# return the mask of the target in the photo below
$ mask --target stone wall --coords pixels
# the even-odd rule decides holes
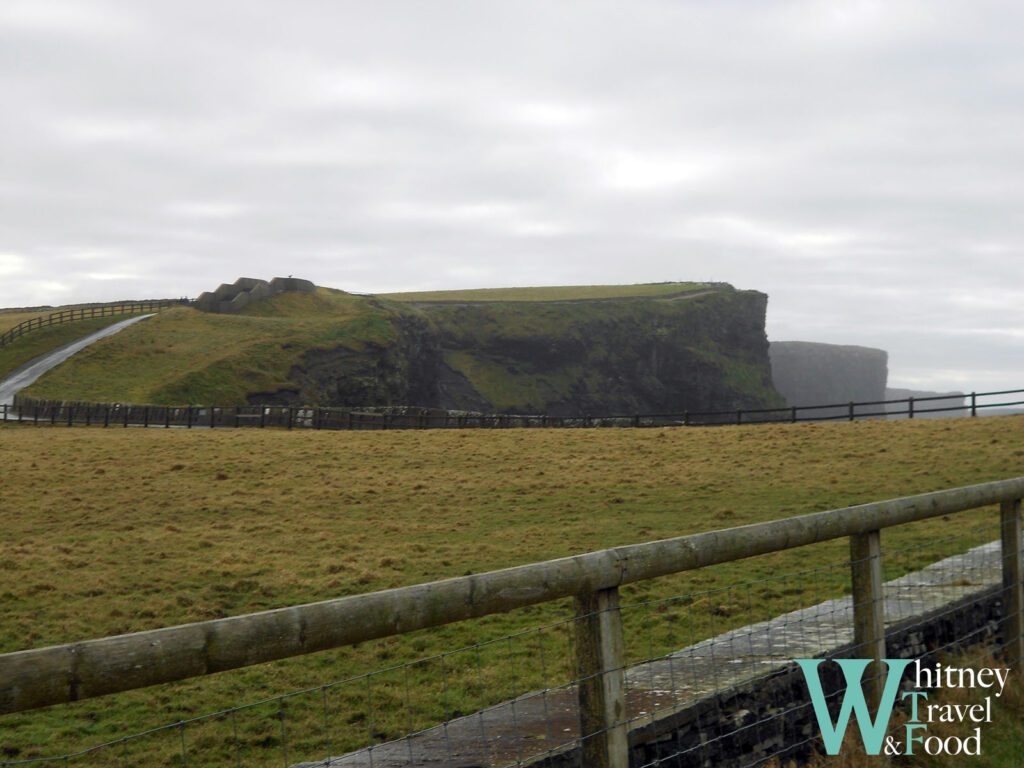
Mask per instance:
[[[775,755],[781,761],[807,759],[821,744],[817,722],[803,675],[793,663],[764,677],[741,684],[717,696],[709,696],[675,714],[631,733],[631,766],[657,764],[666,768],[688,768],[692,766],[714,766],[718,768],[738,768]],[[999,588],[991,587],[980,597],[965,598],[951,606],[940,608],[925,617],[909,619],[887,632],[887,658],[917,658],[934,665],[934,649],[970,645],[995,638],[1002,613]],[[845,684],[838,666],[825,664],[819,668],[823,689],[835,719]],[[576,766],[578,756],[568,754],[536,765]],[[858,656],[850,644],[829,653],[827,658],[850,658]]]
[[[623,675],[632,767],[639,768],[737,768],[759,764],[770,757],[799,761],[823,746],[805,679],[793,659],[861,657],[853,643],[853,607],[850,597],[832,599],[724,633],[658,658],[630,665]],[[400,739],[318,763],[303,763],[300,768],[397,768],[410,765],[437,765],[452,768],[515,765],[551,768],[579,768],[582,762],[577,737],[580,720],[576,687],[571,684],[533,692]],[[938,652],[977,645],[998,636],[1002,610],[1002,551],[998,541],[985,544],[883,584],[887,644],[886,658],[918,659],[931,667]],[[819,667],[822,685],[835,721],[844,684],[839,665],[825,663]]]

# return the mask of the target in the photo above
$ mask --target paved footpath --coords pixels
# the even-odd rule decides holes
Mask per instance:
[[[114,324],[103,329],[34,359],[17,369],[0,381],[0,405],[12,403],[14,395],[37,380],[42,375],[66,360],[71,356],[97,341],[114,334],[139,321],[152,316],[152,313],[132,317]]]
[[[812,658],[853,643],[852,603],[849,597],[828,601],[719,635],[659,659],[632,667],[626,671],[628,716],[634,729],[689,706],[707,696],[751,682],[787,666],[795,658]],[[578,715],[574,687],[532,693],[396,741],[314,763],[302,763],[292,768],[395,768],[417,766],[436,768],[480,768],[512,765],[570,746],[578,737]],[[1001,582],[1000,544],[996,540],[884,584],[887,626],[928,613]]]

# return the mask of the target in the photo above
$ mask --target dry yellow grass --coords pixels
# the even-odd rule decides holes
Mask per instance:
[[[0,441],[0,651],[11,651],[336,597],[598,549],[1024,474],[1024,417],[786,425],[703,429],[497,430],[314,433],[273,430],[169,430],[1,427]],[[530,611],[146,691],[6,718],[0,725],[0,743],[22,755],[53,754],[200,713],[294,690],[565,617],[565,606],[547,606]],[[841,593],[846,582],[844,541],[636,585],[626,600],[649,599],[832,565],[833,571],[784,584],[769,601],[756,601],[757,618]],[[689,637],[749,621],[752,601],[727,595],[698,598]],[[989,509],[883,534],[887,550],[963,532],[995,521]],[[938,555],[928,548],[902,555],[892,569],[914,567]],[[657,643],[677,642],[668,625],[658,629]],[[367,738],[355,728],[351,745]],[[53,743],[37,743],[43,732]]]
[[[0,334],[27,320],[35,318],[48,313],[32,312],[18,312],[11,311],[7,312],[0,312]]]

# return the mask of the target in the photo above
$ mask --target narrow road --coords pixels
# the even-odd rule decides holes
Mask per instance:
[[[34,359],[17,369],[0,381],[0,404],[12,404],[14,395],[31,384],[44,374],[84,348],[101,339],[114,334],[134,323],[152,316],[152,313],[132,317],[114,324],[87,336],[58,348]]]

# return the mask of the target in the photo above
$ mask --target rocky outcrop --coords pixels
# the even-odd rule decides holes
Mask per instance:
[[[441,360],[437,334],[426,319],[417,313],[397,314],[390,319],[393,332],[392,339],[366,342],[358,346],[340,345],[327,349],[312,349],[305,353],[301,364],[293,367],[289,377],[296,387],[274,393],[254,393],[248,397],[251,404],[273,402],[289,405],[343,406],[350,407],[403,405],[432,406],[438,401],[438,388]]]
[[[776,389],[790,406],[814,406],[836,404],[878,402],[886,399],[887,366],[887,351],[860,346],[838,345],[797,341],[771,342],[769,349],[772,381]],[[816,418],[827,418],[847,414],[844,408],[807,412],[804,416]]]
[[[291,277],[285,278],[276,277],[269,282],[258,279],[241,277],[232,284],[222,284],[213,292],[203,292],[192,305],[201,311],[222,314],[238,314],[247,307],[261,300],[286,292],[313,293],[316,288],[311,281]]]

